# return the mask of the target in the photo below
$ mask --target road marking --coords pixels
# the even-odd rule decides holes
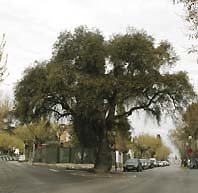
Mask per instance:
[[[51,169],[49,169],[50,171],[55,172],[59,172],[59,170]]]

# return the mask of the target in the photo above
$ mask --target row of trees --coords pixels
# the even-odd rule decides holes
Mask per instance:
[[[163,143],[160,137],[157,137],[146,134],[143,134],[135,138],[134,139],[133,144],[132,146],[135,153],[135,157],[142,158],[150,158],[154,157],[158,159],[156,160],[167,160],[170,153],[171,153],[169,148]]]
[[[4,132],[0,132],[0,148],[5,151],[9,151],[8,152],[13,150],[13,148],[17,148],[22,151],[24,150],[24,144],[21,139],[15,136],[10,134],[11,133]]]
[[[5,128],[0,131],[0,146],[3,150],[10,151],[14,149],[12,148],[18,148],[21,152],[25,152],[23,151],[26,150],[27,160],[30,155],[31,157],[32,148],[34,145],[39,144],[50,142],[57,142],[57,138],[58,126],[57,124],[48,123],[50,122],[47,120],[42,119],[38,121],[38,122],[20,125],[13,127],[10,129],[3,127]]]
[[[133,112],[142,110],[154,117],[159,121],[162,113],[167,113],[171,114],[182,111],[189,103],[194,96],[194,92],[192,87],[185,72],[170,73],[163,67],[170,67],[176,65],[177,57],[170,43],[166,41],[161,41],[157,46],[153,38],[144,31],[138,31],[132,28],[123,34],[114,34],[110,39],[106,40],[102,33],[98,29],[92,30],[85,27],[78,27],[72,32],[67,31],[60,33],[58,39],[54,44],[52,57],[48,61],[42,62],[36,62],[34,66],[27,69],[15,89],[15,103],[16,115],[22,124],[39,121],[41,117],[50,120],[65,118],[73,124],[74,130],[82,147],[95,148],[96,152],[95,171],[106,172],[110,170],[112,163],[111,150],[113,147],[112,134],[120,132],[124,136],[129,136],[129,129],[128,118]]]

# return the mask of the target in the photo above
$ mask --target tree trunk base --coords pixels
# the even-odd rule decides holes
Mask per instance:
[[[112,165],[112,160],[111,149],[109,148],[109,144],[107,142],[103,141],[103,143],[101,144],[99,149],[96,155],[96,159],[94,167],[94,171],[97,173],[107,173],[111,171]]]

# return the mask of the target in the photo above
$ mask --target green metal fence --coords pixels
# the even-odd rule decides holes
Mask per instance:
[[[58,146],[60,145],[55,144],[53,145],[45,145],[41,147],[43,148],[36,148],[35,152],[34,161],[34,162],[51,163],[66,163],[85,164],[94,164],[95,160],[95,154],[94,149],[91,149],[79,147],[68,147],[66,148]],[[115,153],[116,152],[112,151],[112,162],[114,166],[115,160]],[[127,154],[123,154],[123,160],[124,162],[129,158]]]
[[[86,149],[81,147],[65,148],[54,145],[55,146],[50,145],[52,146],[45,146],[39,149],[36,149],[35,152],[34,162],[53,163],[67,163],[86,164],[93,164],[95,159],[94,152],[94,150],[92,149]]]

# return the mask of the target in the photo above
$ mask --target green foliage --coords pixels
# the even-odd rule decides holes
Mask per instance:
[[[20,104],[17,107],[17,109],[15,113],[17,117],[19,117],[21,122],[23,123],[30,122],[37,120],[41,119],[40,118],[45,116],[48,111],[45,107],[41,106],[42,100],[44,100],[44,97],[43,92],[47,92],[47,76],[45,67],[45,63],[42,63],[42,65],[36,65],[35,67],[29,68],[25,71],[23,81],[22,81],[18,84],[16,88],[17,92],[15,95],[16,101],[20,100]]]
[[[21,81],[19,81],[15,89],[16,105],[16,111],[19,118],[22,122],[29,122],[39,120],[41,116],[47,117],[54,116],[58,119],[62,117],[67,117],[73,124],[75,132],[81,144],[85,147],[95,147],[99,153],[105,148],[105,153],[110,152],[110,144],[109,133],[115,130],[117,122],[123,126],[118,127],[128,132],[127,117],[131,115],[134,111],[143,110],[151,114],[159,120],[163,112],[172,113],[176,111],[181,111],[194,96],[194,92],[185,72],[174,73],[162,72],[162,67],[174,65],[177,59],[172,47],[168,42],[163,41],[156,47],[153,38],[142,31],[132,30],[124,34],[118,34],[113,36],[110,40],[106,40],[99,30],[90,30],[85,27],[80,27],[75,29],[73,33],[67,31],[60,34],[57,41],[54,45],[52,58],[47,62],[39,64],[27,71]],[[121,111],[117,109],[123,107]]]
[[[33,142],[36,143],[44,143],[48,141],[55,140],[56,140],[56,134],[58,129],[57,125],[53,124],[49,124],[49,122],[43,119],[39,120],[41,121],[35,123],[25,124],[14,129],[13,129],[11,133],[6,132],[4,131],[0,131],[0,147],[4,148],[5,149],[9,149],[13,147],[18,148],[22,151],[23,149],[24,151],[24,144],[29,145],[29,147],[31,147]]]
[[[17,127],[13,132],[16,136],[17,137],[23,141],[24,143],[29,142],[29,143],[32,142],[33,138],[34,140],[33,132],[32,134],[30,130],[29,130],[27,125],[22,125],[24,126]]]
[[[198,0],[174,0],[174,2],[181,3],[184,5],[186,14],[186,21],[188,22],[189,26],[189,37],[192,39],[198,39]],[[196,44],[194,45],[193,45],[189,52],[194,52],[198,53],[198,45]]]
[[[120,151],[128,151],[130,149],[131,145],[131,133],[132,129],[129,123],[128,118],[127,116],[122,116],[124,117],[117,118],[114,123],[114,126],[113,131],[111,131],[109,135],[111,145],[112,144],[113,144],[112,147],[114,150],[116,149]],[[125,111],[124,106],[118,106],[116,112],[117,113],[123,113]]]
[[[82,26],[75,29],[74,34],[71,34],[73,33],[67,31],[60,33],[58,39],[54,45],[53,52],[53,58],[56,62],[61,63],[66,62],[66,63],[70,62],[75,59],[74,66],[80,71],[89,74],[95,75],[100,74],[104,74],[105,56],[106,55],[104,43],[104,38],[101,33],[97,30],[93,31],[94,32],[90,31],[85,27]]]
[[[7,123],[7,120],[10,114],[12,109],[11,106],[10,102],[7,100],[3,100],[5,101],[2,100],[1,104],[0,102],[0,130],[5,129],[6,129],[7,125],[8,127]]]
[[[169,156],[171,152],[169,148],[164,145],[163,145],[157,149],[156,152],[156,156],[157,160],[168,160],[168,156]]]
[[[167,160],[168,157],[170,153],[170,149],[164,145],[162,140],[160,138],[146,134],[142,134],[134,139],[133,147],[135,151],[136,156],[140,158],[148,158],[155,157],[159,160]]]
[[[154,157],[158,148],[160,148],[162,145],[162,141],[158,138],[157,137],[146,134],[142,134],[135,138],[134,141],[133,146],[137,155],[137,157],[143,158],[147,158]]]
[[[50,124],[47,120],[43,119],[40,120],[40,121],[32,123],[22,125],[13,130],[13,133],[20,139],[25,143],[29,144],[33,142],[33,141],[36,143],[45,143],[46,141],[55,140],[56,140],[56,136],[58,128],[58,126],[54,124]]]
[[[0,147],[7,150],[13,148],[13,147],[18,148],[21,150],[23,150],[24,146],[23,141],[16,137],[6,132],[2,132],[1,130],[0,135]]]
[[[184,4],[186,12],[186,19],[190,24],[192,26],[191,30],[195,30],[194,38],[198,39],[198,29],[197,31],[198,23],[198,0],[180,0],[176,1],[174,0],[174,2],[180,3]]]
[[[0,147],[6,150],[10,149],[13,147],[21,149],[23,148],[23,144],[22,141],[17,138],[11,134],[12,132],[12,125],[11,127],[12,119],[12,107],[11,103],[7,98],[6,100],[2,99],[1,98],[0,107]]]

